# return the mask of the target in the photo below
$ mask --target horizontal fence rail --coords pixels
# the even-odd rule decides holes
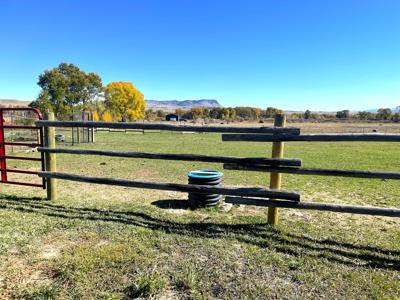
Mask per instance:
[[[43,184],[29,183],[23,182],[7,181],[7,184],[14,185],[26,186],[31,187],[38,187],[43,188]],[[37,174],[36,172],[35,174]]]
[[[283,134],[300,135],[300,129],[298,128],[287,127],[283,128],[279,127],[250,127],[228,126],[202,126],[180,125],[158,124],[128,123],[130,122],[113,123],[109,122],[81,121],[47,121],[41,120],[36,122],[36,126],[55,127],[81,127],[98,128],[121,129],[131,129],[154,130],[179,131],[200,132],[209,132],[222,133],[226,132],[239,133],[249,133],[272,134]]]
[[[6,171],[8,173],[15,173],[26,174],[37,175],[38,173],[38,171],[25,170],[21,169],[8,169],[8,168],[6,169],[0,168],[0,171]]]
[[[269,200],[249,198],[237,197],[229,197],[229,196],[225,198],[225,202],[228,203],[240,205],[246,205],[263,206],[299,209],[325,211],[345,213],[361,214],[370,215],[375,215],[391,217],[400,217],[400,209],[392,208],[384,208],[376,207],[360,206],[346,205],[326,203],[310,202],[297,202],[277,200]]]
[[[0,142],[0,145],[11,146],[23,146],[33,148],[40,146],[42,145],[38,143],[33,143],[17,142]]]
[[[400,180],[400,172],[369,171],[359,170],[344,170],[330,169],[308,168],[277,167],[270,166],[264,165],[243,165],[227,163],[223,165],[224,169],[233,170],[253,171],[260,172],[272,172],[292,174],[307,175],[330,176],[344,177],[385,179],[389,179]]]
[[[29,143],[13,142],[0,142],[0,145],[9,146],[19,146],[24,147],[35,148],[43,145],[36,143]]]
[[[39,130],[40,128],[41,127],[33,126],[17,125],[3,125],[2,127],[5,129],[18,129],[35,130]]]
[[[37,151],[45,153],[59,153],[83,155],[94,155],[116,157],[136,158],[153,159],[188,161],[195,161],[217,163],[253,164],[258,164],[274,166],[292,166],[296,167],[301,166],[301,159],[278,159],[258,157],[250,158],[237,157],[217,156],[198,155],[190,154],[171,154],[157,153],[135,152],[114,151],[102,150],[73,149],[59,148],[49,148],[39,147]]]
[[[347,141],[356,142],[400,142],[400,134],[326,134],[304,135],[274,135],[252,134],[222,134],[222,141],[236,141],[259,142],[288,142],[292,141],[325,142]]]
[[[57,172],[38,172],[39,177],[50,179],[59,179],[80,182],[120,186],[138,188],[175,191],[197,193],[213,193],[225,195],[245,196],[282,199],[296,201],[300,201],[300,196],[298,193],[286,191],[260,188],[245,188],[241,187],[237,188],[231,187],[218,187],[187,184],[165,183],[159,183],[119,179],[95,177],[83,176]]]
[[[35,161],[42,161],[42,159],[41,158],[31,157],[15,156],[11,156],[7,155],[5,156],[0,156],[1,159],[18,160]]]

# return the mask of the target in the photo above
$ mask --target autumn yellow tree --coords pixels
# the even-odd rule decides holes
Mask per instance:
[[[125,121],[129,120],[131,121],[141,119],[144,117],[145,109],[145,104],[144,95],[130,82],[110,82],[105,88],[105,103],[107,107],[116,118],[120,121]]]
[[[97,111],[94,111],[93,114],[93,121],[99,121],[100,119],[100,117]]]
[[[102,121],[108,122],[112,122],[113,120],[113,118],[110,112],[106,111],[105,111],[102,116]]]

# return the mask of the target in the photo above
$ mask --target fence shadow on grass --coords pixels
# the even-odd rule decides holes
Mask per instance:
[[[179,199],[167,199],[165,200],[158,200],[151,203],[153,205],[159,208],[164,209],[190,209],[190,207],[188,203],[188,201]]]
[[[24,198],[6,195],[2,195],[0,199],[0,209],[24,212],[59,218],[75,220],[87,220],[118,223],[142,227],[152,230],[162,231],[168,234],[190,235],[195,237],[236,239],[241,242],[293,256],[305,256],[324,259],[353,267],[368,267],[392,270],[400,270],[400,251],[384,249],[375,246],[347,243],[327,239],[317,240],[305,235],[301,235],[285,232],[264,223],[240,224],[220,224],[208,222],[196,222],[186,223],[168,220],[160,217],[154,217],[147,213],[132,211],[125,211],[80,207],[70,207],[39,200],[38,198]],[[185,200],[156,200],[157,207],[170,208],[187,208]]]

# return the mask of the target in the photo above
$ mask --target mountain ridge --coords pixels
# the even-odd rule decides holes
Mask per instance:
[[[31,103],[31,101],[22,100],[14,99],[0,99],[0,105],[13,106],[28,106],[29,103]]]

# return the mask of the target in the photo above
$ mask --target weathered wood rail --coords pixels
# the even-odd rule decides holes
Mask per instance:
[[[400,209],[394,208],[370,207],[326,203],[306,202],[300,202],[300,194],[293,192],[280,190],[281,174],[285,173],[290,174],[328,176],[336,176],[361,178],[400,179],[400,172],[357,170],[344,170],[309,168],[302,167],[300,159],[283,157],[284,142],[308,141],[313,142],[335,142],[339,141],[354,142],[400,142],[400,135],[388,134],[338,134],[300,135],[300,130],[296,128],[285,127],[285,116],[277,115],[274,127],[199,126],[182,126],[162,124],[118,123],[82,121],[78,122],[45,120],[38,121],[37,125],[45,128],[64,127],[80,127],[118,129],[156,130],[191,132],[209,132],[222,133],[222,141],[273,142],[272,158],[256,157],[244,157],[214,156],[191,154],[177,154],[81,149],[56,148],[55,143],[50,143],[54,138],[54,131],[47,131],[46,146],[38,148],[39,151],[46,154],[47,164],[46,172],[40,172],[39,176],[53,183],[47,186],[54,187],[56,179],[99,184],[122,186],[128,187],[201,193],[215,193],[227,195],[225,202],[229,203],[262,206],[269,207],[268,223],[273,224],[278,224],[278,207],[287,208],[302,209],[387,216],[394,217],[400,217]],[[56,172],[55,167],[55,155],[60,153],[78,155],[94,155],[116,157],[208,162],[213,163],[222,163],[224,169],[235,170],[265,172],[271,173],[270,189],[249,187],[225,187],[201,186],[188,184],[162,183],[110,178],[101,178]],[[56,191],[48,191],[48,199],[56,199]]]
[[[254,198],[234,197],[229,196],[225,198],[225,202],[228,203],[241,205],[266,206],[297,209],[314,210],[357,214],[374,215],[392,217],[400,217],[400,209],[392,208],[371,207],[367,206],[360,206],[337,204],[328,203],[310,202],[296,202],[292,201],[272,200],[258,199]]]
[[[297,168],[280,166],[276,167],[268,165],[244,165],[226,163],[223,165],[224,169],[233,170],[255,171],[258,172],[272,172],[292,174],[305,175],[329,176],[344,177],[379,179],[387,179],[400,180],[400,172],[369,171],[359,170],[345,170],[331,169],[309,168]]]
[[[297,141],[316,142],[337,142],[341,141],[354,142],[400,142],[400,134],[324,134],[302,135],[276,135],[254,134],[222,134],[222,141],[236,141],[259,142],[293,142]]]
[[[225,133],[223,132],[238,133],[248,133],[271,134],[283,134],[300,135],[300,129],[289,127],[284,128],[278,127],[251,127],[229,126],[202,126],[180,125],[158,124],[134,123],[117,123],[105,122],[83,121],[49,121],[45,120],[43,121],[38,121],[36,126],[59,127],[81,127],[96,128],[119,129],[131,129],[154,130],[177,131],[202,132]]]
[[[60,148],[54,149],[42,147],[38,147],[38,152],[51,153],[79,154],[88,155],[94,155],[114,157],[136,158],[168,160],[191,161],[218,163],[252,164],[259,165],[282,166],[301,166],[301,159],[284,159],[262,158],[256,158],[258,157],[250,158],[238,157],[216,156],[185,154],[171,154],[157,153],[135,152],[112,151],[104,150],[78,149],[74,149]]]
[[[96,177],[85,176],[56,172],[39,172],[40,177],[51,179],[60,179],[79,182],[120,186],[136,188],[163,190],[184,192],[203,193],[214,193],[226,195],[249,196],[267,198],[275,198],[296,201],[300,201],[300,195],[294,192],[281,191],[259,188],[249,188],[241,187],[237,188],[231,187],[218,187],[199,185],[168,183],[160,183],[120,179]]]

